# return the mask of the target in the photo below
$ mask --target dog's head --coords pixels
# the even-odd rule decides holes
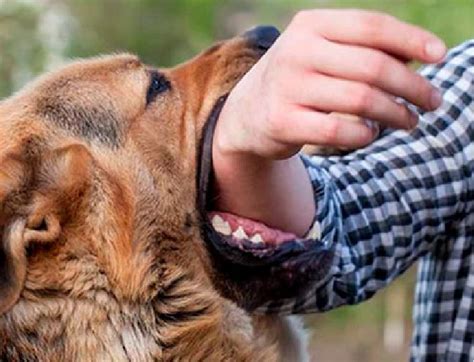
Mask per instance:
[[[264,284],[260,296],[271,297],[269,279],[283,261],[301,252],[302,245],[277,250],[273,247],[240,248],[229,242],[229,237],[215,231],[207,218],[209,180],[211,173],[209,145],[212,140],[212,129],[221,103],[235,84],[266,51],[279,34],[275,29],[267,27],[256,29],[236,38],[217,44],[190,61],[172,69],[158,69],[146,66],[135,56],[124,54],[76,62],[41,78],[0,105],[0,314],[6,311],[22,297],[31,300],[46,296],[53,298],[64,296],[85,297],[101,288],[131,302],[145,302],[180,280],[179,273],[167,267],[171,264],[188,274],[198,275],[200,269],[227,296],[242,304],[249,297],[243,290],[254,291]],[[250,308],[263,300],[247,303]]]

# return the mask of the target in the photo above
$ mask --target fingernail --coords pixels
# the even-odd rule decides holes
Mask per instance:
[[[364,121],[367,126],[372,132],[374,138],[378,136],[379,132],[379,127],[378,123],[375,122],[368,119],[364,119]]]
[[[442,41],[438,40],[431,40],[426,44],[425,49],[426,54],[433,60],[438,60],[442,58],[445,55],[446,51],[446,47],[444,43]]]
[[[441,106],[443,100],[442,97],[441,93],[437,89],[433,89],[431,93],[430,103],[432,108],[435,109],[436,109]]]

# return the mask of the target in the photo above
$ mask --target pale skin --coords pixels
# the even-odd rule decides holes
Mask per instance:
[[[435,110],[441,103],[441,95],[424,79],[407,66],[407,62],[415,60],[425,63],[435,63],[442,60],[446,52],[445,44],[432,33],[384,14],[355,10],[309,10],[298,13],[273,46],[237,85],[231,93],[222,111],[214,136],[213,156],[218,209],[263,222],[272,227],[302,236],[307,232],[314,218],[316,211],[311,183],[298,153],[304,144],[308,144],[355,149],[371,143],[377,135],[377,127],[370,127],[363,119],[370,119],[385,127],[410,130],[416,126],[417,118],[404,106],[396,102],[396,98],[401,98],[428,111]],[[348,118],[340,113],[354,115]]]

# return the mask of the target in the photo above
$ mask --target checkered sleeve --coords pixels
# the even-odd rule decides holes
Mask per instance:
[[[464,219],[464,215],[473,212],[474,186],[474,41],[469,41],[452,50],[442,64],[424,67],[420,72],[443,92],[444,103],[437,111],[426,113],[413,107],[419,115],[419,126],[411,132],[387,130],[372,145],[342,157],[302,157],[314,187],[321,235],[320,242],[334,245],[335,257],[332,268],[325,278],[295,298],[272,301],[260,309],[268,313],[298,313],[328,310],[344,304],[355,304],[367,299],[402,273],[418,258],[430,250],[435,243],[445,241],[450,223]]]

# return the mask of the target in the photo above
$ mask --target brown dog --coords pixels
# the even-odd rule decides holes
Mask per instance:
[[[257,317],[248,312],[269,299],[294,294],[314,278],[297,278],[285,262],[299,254],[290,247],[279,248],[269,245],[239,245],[212,229],[204,211],[210,173],[209,136],[223,98],[271,44],[278,34],[271,28],[259,28],[242,36],[216,45],[189,62],[170,70],[160,70],[144,66],[135,56],[125,54],[79,61],[40,79],[0,105],[0,324],[0,359],[11,361],[139,361],[159,360],[262,361],[302,359],[301,343],[294,335],[294,326],[286,319]],[[295,342],[284,346],[283,340]]]

